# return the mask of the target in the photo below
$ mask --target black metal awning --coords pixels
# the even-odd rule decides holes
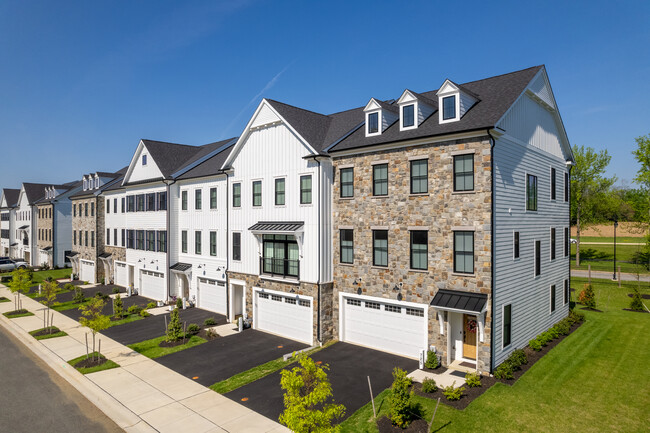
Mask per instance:
[[[13,243],[9,246],[11,247],[14,247],[20,244],[16,242],[17,243]]]
[[[26,225],[22,225],[24,226],[19,227],[18,230],[24,230],[28,228],[30,226]]]
[[[48,246],[46,247],[41,249],[41,251],[45,251],[46,252],[52,250],[52,246]]]
[[[104,252],[106,253],[101,253],[103,254],[98,255],[98,258],[103,259],[107,259],[111,257],[113,255],[110,253]]]
[[[293,233],[299,230],[304,226],[304,222],[258,222],[249,228],[249,231],[261,233],[285,233],[289,232]]]
[[[431,302],[431,306],[437,309],[442,310],[465,312],[471,314],[475,314],[483,312],[485,310],[487,303],[487,294],[443,289],[439,289]]]
[[[68,253],[66,257],[71,258],[77,257],[76,256],[80,253],[72,251],[74,252],[72,252]]]
[[[175,271],[181,272],[185,272],[193,267],[191,266],[193,265],[186,263],[179,262],[170,267],[170,270]]]

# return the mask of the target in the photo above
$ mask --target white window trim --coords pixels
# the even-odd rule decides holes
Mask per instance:
[[[418,128],[418,101],[412,101],[410,102],[406,102],[400,106],[400,131],[410,130]],[[404,107],[413,105],[414,109],[414,113],[413,114],[414,118],[413,120],[414,122],[412,126],[403,126],[404,115],[403,111]]]
[[[191,191],[193,191],[193,197],[194,211],[204,211],[203,188],[195,188]],[[198,191],[200,192],[201,204],[201,208],[199,209],[196,208],[196,192]],[[189,208],[189,203],[188,205],[188,210]]]
[[[376,110],[372,110],[365,113],[365,127],[366,137],[378,136],[381,135],[382,131],[382,110],[380,109],[374,109]],[[369,130],[369,116],[375,113],[379,114],[378,115],[378,131],[374,133],[370,133]]]
[[[255,210],[256,209],[260,209],[264,208],[264,183],[265,183],[263,178],[253,178],[255,179],[250,179],[250,184],[251,188],[250,192],[251,204],[250,208]],[[259,206],[255,206],[254,203],[253,199],[254,189],[254,183],[259,181],[260,182],[261,188],[261,203]],[[242,190],[242,192],[241,197],[245,196],[244,195]]]
[[[502,309],[501,314],[501,340],[502,350],[504,350],[512,346],[512,340],[513,342],[512,333],[512,327],[513,329],[512,322],[513,322],[512,317],[512,303],[508,303],[510,304],[503,304],[501,308]],[[507,345],[503,345],[504,337],[504,322],[505,322],[504,318],[505,306],[509,306],[508,305],[510,306],[510,343]]]
[[[148,158],[147,154],[142,154],[141,157],[141,161],[143,166],[146,166],[148,163]]]
[[[451,123],[460,120],[460,94],[459,90],[454,92],[451,92],[439,95],[439,124]],[[455,96],[455,117],[448,119],[443,119],[444,113],[444,108],[443,103],[444,99],[451,96]]]
[[[539,198],[539,179],[538,175],[525,171],[524,174],[524,212],[535,212],[535,213],[539,212],[539,205],[540,207]],[[527,209],[527,199],[528,183],[527,178],[528,180],[528,175],[534,176],[537,180],[537,210],[531,210]]]

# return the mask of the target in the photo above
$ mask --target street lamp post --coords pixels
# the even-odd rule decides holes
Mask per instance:
[[[614,280],[618,279],[616,277],[616,230],[618,226],[618,222],[616,218],[614,221],[614,263],[613,276],[613,280]]]

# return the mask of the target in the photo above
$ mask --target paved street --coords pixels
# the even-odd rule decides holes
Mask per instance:
[[[2,372],[2,391],[0,395],[0,431],[25,432],[118,432],[122,431],[118,426],[43,362],[0,327],[0,372]]]

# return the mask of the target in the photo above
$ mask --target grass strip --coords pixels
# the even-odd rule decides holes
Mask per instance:
[[[84,302],[82,303],[78,303],[74,301],[69,301],[61,303],[55,304],[52,308],[53,310],[58,311],[62,311],[79,308],[81,305],[85,305],[89,300],[90,302],[91,298],[85,298]]]
[[[5,297],[0,297],[0,303],[11,302],[11,300]]]
[[[285,367],[296,362],[297,358],[293,357],[286,360],[279,358],[237,374],[229,378],[211,385],[210,389],[221,394],[225,394],[245,385],[249,384]],[[304,353],[310,355],[317,352],[323,348],[328,347],[336,342],[330,342],[321,347],[317,347]]]
[[[141,342],[128,345],[128,347],[137,352],[152,359],[160,357],[181,351],[207,342],[208,341],[195,335],[190,338],[185,344],[172,347],[160,347],[158,344],[165,340],[165,336],[163,336]]]
[[[83,374],[87,374],[119,367],[119,365],[113,361],[108,360],[101,365],[92,367],[76,367],[76,364],[86,359],[86,355],[83,355],[67,362],[67,363],[76,368],[79,372]],[[89,355],[92,356],[96,356],[98,352],[94,352]],[[104,355],[100,355],[101,357],[105,359]]]
[[[131,314],[119,320],[115,321],[111,321],[109,327],[117,326],[135,321],[140,320],[144,318],[138,314]]]
[[[54,269],[50,270],[33,272],[32,280],[32,284],[39,284],[49,277],[50,277],[56,280],[64,278],[69,278],[72,272],[72,268],[65,268],[61,269]]]
[[[3,313],[4,316],[11,319],[15,318],[32,316],[35,314],[34,313],[27,311],[27,312],[15,314],[10,314],[14,312],[9,312]]]
[[[28,333],[33,336],[37,340],[42,340],[59,337],[68,335],[67,333],[63,331],[59,331],[54,333],[37,336],[34,335],[46,329],[47,328],[42,328],[32,331]]]

